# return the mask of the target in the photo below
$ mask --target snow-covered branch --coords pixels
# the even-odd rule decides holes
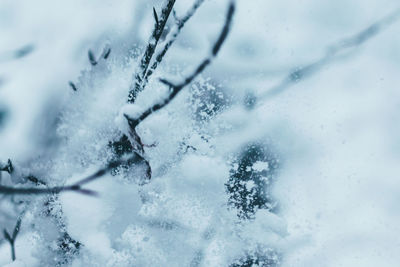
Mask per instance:
[[[155,26],[142,58],[140,62],[139,69],[135,76],[134,82],[129,92],[128,99],[128,103],[134,103],[136,96],[142,89],[142,82],[158,43],[161,37],[165,27],[166,23],[175,3],[175,0],[168,0],[162,10],[160,18],[158,18],[157,12],[153,8],[153,12],[155,20]]]
[[[157,56],[149,70],[147,71],[143,80],[143,84],[145,85],[148,81],[149,78],[157,68],[158,66],[162,61],[166,53],[176,40],[181,31],[185,24],[195,13],[204,1],[205,0],[196,0],[196,1],[193,5],[181,19],[178,18],[174,12],[174,14],[176,22],[176,28],[175,28],[173,33],[169,40],[167,41],[162,50]]]
[[[187,77],[182,82],[178,84],[174,84],[166,79],[160,79],[160,81],[169,87],[170,91],[169,95],[161,102],[155,104],[151,107],[146,110],[140,115],[136,118],[132,118],[125,114],[124,115],[128,121],[131,129],[135,129],[138,124],[145,119],[150,115],[166,106],[171,101],[172,101],[181,90],[192,82],[198,75],[202,73],[207,66],[211,64],[212,60],[216,57],[229,32],[232,21],[235,8],[235,4],[233,0],[229,4],[228,11],[227,11],[225,23],[220,33],[218,38],[212,48],[211,54],[202,61],[195,70],[194,72]]]

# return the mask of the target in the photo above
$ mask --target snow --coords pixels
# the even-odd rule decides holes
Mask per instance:
[[[252,169],[256,170],[257,171],[269,170],[269,163],[267,162],[258,161],[253,164]]]
[[[227,266],[260,253],[282,266],[399,266],[399,214],[397,206],[400,184],[397,174],[399,170],[398,83],[399,51],[398,23],[394,24],[345,57],[325,67],[311,78],[298,81],[286,91],[271,98],[261,98],[293,69],[314,61],[323,56],[330,44],[356,33],[399,7],[395,0],[283,1],[239,0],[231,33],[210,67],[192,85],[187,87],[166,107],[150,116],[138,126],[137,131],[144,145],[145,156],[152,168],[152,179],[146,185],[138,185],[135,178],[110,174],[84,186],[99,193],[97,198],[71,192],[61,194],[52,204],[47,196],[3,198],[0,207],[0,226],[11,232],[25,205],[14,204],[20,200],[28,202],[16,244],[17,261],[12,262],[8,242],[0,236],[0,266],[52,266],[61,257],[58,236],[65,231],[82,245],[77,254],[64,253],[69,266]],[[145,89],[133,105],[126,102],[133,75],[154,24],[152,8],[161,9],[162,1],[51,1],[3,0],[0,9],[0,165],[11,158],[16,170],[11,176],[1,172],[1,185],[35,186],[20,177],[34,174],[50,185],[71,184],[105,166],[114,156],[109,144],[124,134],[129,135],[129,128],[124,113],[135,119],[140,113],[166,96],[167,87],[158,82],[158,77],[180,82],[207,55],[223,23],[227,1],[207,0],[186,26]],[[264,179],[276,207],[272,209],[259,208],[252,219],[239,219],[235,208],[229,204],[228,179],[238,173],[252,178],[240,184],[250,193],[260,188],[254,177]],[[269,160],[260,156],[247,165],[240,160],[244,148],[255,144],[263,148]],[[12,51],[27,44],[33,44],[33,51],[20,59],[2,61],[3,51]],[[96,66],[91,66],[86,56],[89,48],[98,59],[105,47],[112,48],[109,60],[100,59]],[[177,1],[177,13],[181,16],[190,5],[190,1]],[[138,167],[130,171],[130,176],[140,176],[145,171]],[[70,80],[78,87],[76,93],[67,85]],[[1,118],[3,108],[7,111],[3,122]]]

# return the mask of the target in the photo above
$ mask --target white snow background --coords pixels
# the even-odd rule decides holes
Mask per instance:
[[[100,193],[99,199],[73,193],[63,193],[60,198],[69,233],[84,244],[84,248],[71,266],[189,266],[196,251],[202,251],[202,266],[227,266],[239,253],[244,241],[268,244],[282,252],[281,266],[398,266],[400,261],[400,210],[397,205],[400,199],[400,129],[398,125],[400,110],[400,34],[400,22],[394,23],[343,59],[326,66],[317,74],[296,84],[277,96],[258,100],[256,108],[249,111],[240,104],[247,91],[260,96],[296,67],[310,63],[322,57],[329,45],[357,33],[400,7],[396,0],[284,0],[278,1],[242,0],[238,2],[231,33],[211,67],[199,78],[197,83],[225,87],[224,94],[234,102],[202,129],[194,132],[190,115],[192,92],[196,86],[186,88],[168,107],[153,115],[138,128],[145,144],[157,143],[154,149],[146,149],[158,177],[143,189],[132,182],[107,176],[89,185]],[[64,142],[58,152],[36,164],[48,166],[47,181],[54,184],[76,181],[105,163],[103,148],[118,129],[124,131],[121,112],[136,63],[128,52],[135,53],[134,44],[145,45],[153,26],[152,7],[160,8],[163,1],[129,0],[68,0],[0,0],[0,107],[7,110],[4,127],[0,129],[0,160],[11,158],[23,163],[48,152],[43,143],[49,126],[62,109],[63,119],[57,133]],[[259,210],[254,221],[243,226],[241,239],[230,234],[235,231],[235,213],[226,209],[227,198],[224,185],[229,175],[228,155],[250,140],[264,140],[274,147],[281,163],[273,188],[273,196],[280,206],[278,215]],[[161,74],[178,80],[193,69],[208,52],[223,24],[227,1],[207,0],[183,30],[161,69]],[[36,232],[25,231],[34,220],[35,211],[28,211],[16,243],[17,261],[10,263],[9,244],[0,243],[0,266],[44,266],[45,255],[41,255],[41,244],[52,237],[44,222]],[[110,63],[93,74],[87,56],[88,48],[100,55],[105,44],[112,48]],[[144,108],[166,92],[154,79],[138,99],[138,108]],[[174,158],[182,138],[201,151]],[[35,47],[31,53],[17,60],[8,59],[8,53],[29,44]],[[144,225],[149,221],[172,221],[173,230],[167,233]],[[177,1],[177,14],[183,14],[192,1]],[[74,81],[81,86],[76,97],[67,82]],[[152,198],[149,205],[141,205],[140,193]],[[205,132],[210,134],[210,143],[206,143],[199,136]],[[164,172],[163,165],[171,166]],[[211,238],[203,237],[210,231]]]

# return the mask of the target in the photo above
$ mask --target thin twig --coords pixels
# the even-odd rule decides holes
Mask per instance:
[[[13,172],[14,168],[11,160],[9,159],[8,158],[7,164],[2,166],[0,166],[0,171],[4,171],[9,173],[10,175]]]
[[[108,47],[104,49],[102,56],[104,59],[108,59],[109,56],[111,52],[111,48]]]
[[[10,235],[6,229],[3,229],[4,238],[8,241],[11,247],[11,255],[12,261],[15,261],[16,259],[15,246],[15,241],[19,232],[21,224],[21,222],[23,214],[21,214],[18,219],[14,228],[12,235]]]
[[[296,68],[287,75],[278,85],[274,86],[261,95],[261,98],[267,98],[278,95],[283,92],[291,86],[300,81],[310,77],[322,70],[323,67],[330,64],[340,57],[344,53],[352,49],[354,49],[362,45],[380,33],[400,18],[400,8],[382,19],[372,24],[368,27],[352,36],[341,40],[329,46],[325,54],[319,59],[301,67]]]
[[[125,114],[124,115],[130,125],[131,129],[135,129],[138,124],[154,112],[161,109],[173,100],[178,93],[186,86],[192,82],[212,61],[217,55],[229,32],[235,8],[234,1],[231,1],[229,5],[228,11],[226,16],[226,20],[222,30],[217,40],[212,49],[210,56],[203,60],[202,62],[191,75],[188,76],[184,81],[179,84],[174,84],[164,79],[159,80],[170,88],[170,92],[167,98],[160,102],[155,104],[149,108],[136,118],[132,118]]]
[[[65,186],[58,186],[46,188],[19,188],[7,186],[0,186],[0,194],[5,194],[3,195],[12,194],[28,195],[33,194],[54,194],[69,191],[71,191],[93,196],[97,196],[97,192],[89,189],[85,189],[81,187],[81,186],[93,181],[103,176],[108,172],[113,169],[123,164],[124,164],[137,157],[136,155],[132,156],[133,157],[113,161],[109,162],[106,167],[100,169],[94,173],[86,177],[71,185]]]
[[[167,41],[162,50],[157,56],[151,67],[149,68],[144,77],[142,87],[144,87],[147,83],[150,76],[151,76],[158,66],[162,61],[165,55],[169,49],[176,40],[182,29],[187,21],[193,16],[196,11],[204,1],[205,0],[196,0],[196,1],[186,14],[182,19],[177,18],[175,13],[173,13],[177,24],[176,28],[171,38]]]
[[[144,76],[147,70],[158,43],[161,37],[165,27],[166,23],[175,3],[175,0],[168,0],[162,10],[161,17],[158,19],[158,15],[154,15],[156,21],[155,26],[149,41],[148,42],[145,52],[141,60],[138,73],[136,73],[133,85],[129,92],[128,99],[128,103],[134,103],[137,94],[142,90],[141,85]],[[154,8],[153,10],[154,14],[157,14]]]

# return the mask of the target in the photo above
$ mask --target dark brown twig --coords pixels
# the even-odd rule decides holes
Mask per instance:
[[[3,166],[0,166],[0,171],[4,171],[9,173],[10,175],[13,172],[14,168],[11,160],[9,159],[8,158],[7,164]]]
[[[77,91],[77,88],[75,84],[71,81],[68,82],[68,83],[70,87],[71,87],[73,91]]]
[[[94,53],[90,50],[88,50],[88,58],[92,66],[98,65],[96,64],[98,63],[97,60],[95,58]]]
[[[108,172],[117,167],[137,157],[136,155],[132,156],[133,157],[113,161],[109,162],[107,166],[86,177],[75,183],[71,185],[65,186],[58,186],[46,188],[25,188],[21,187],[21,188],[6,186],[0,186],[0,193],[5,195],[10,194],[30,195],[31,194],[54,194],[69,191],[71,191],[93,196],[97,196],[97,192],[89,189],[82,188],[82,186],[95,180],[103,176]]]
[[[169,49],[176,40],[182,29],[187,21],[193,16],[196,11],[204,1],[205,0],[196,0],[196,1],[186,14],[181,20],[177,17],[175,12],[173,13],[177,24],[176,28],[172,35],[172,37],[167,41],[162,50],[157,56],[151,67],[149,68],[144,77],[142,86],[144,87],[150,77],[162,61],[165,55]]]
[[[11,247],[11,255],[12,261],[14,261],[16,260],[15,247],[15,241],[19,232],[21,224],[22,216],[23,215],[20,215],[14,228],[12,235],[10,235],[6,229],[3,229],[4,238],[8,241]]]
[[[149,41],[148,42],[147,46],[140,63],[139,69],[135,76],[134,83],[132,87],[129,92],[128,99],[128,103],[134,103],[136,96],[142,89],[142,81],[145,74],[147,70],[158,43],[161,37],[165,27],[166,23],[175,3],[175,0],[168,0],[166,4],[163,8],[161,13],[161,17],[159,18],[154,8],[153,13],[156,21],[155,26]]]
[[[167,98],[160,102],[155,104],[151,107],[144,111],[141,115],[136,118],[132,118],[125,114],[124,115],[130,125],[131,129],[135,129],[138,124],[154,112],[159,110],[165,106],[172,101],[175,97],[182,89],[193,81],[212,61],[217,55],[229,32],[235,8],[234,1],[231,1],[229,5],[225,23],[221,32],[216,42],[212,48],[211,55],[206,58],[202,62],[195,70],[192,74],[187,77],[184,81],[179,84],[174,84],[170,81],[163,79],[159,80],[170,88],[170,92]]]
[[[105,59],[107,59],[109,56],[111,52],[111,48],[106,48],[103,53],[102,57]]]

